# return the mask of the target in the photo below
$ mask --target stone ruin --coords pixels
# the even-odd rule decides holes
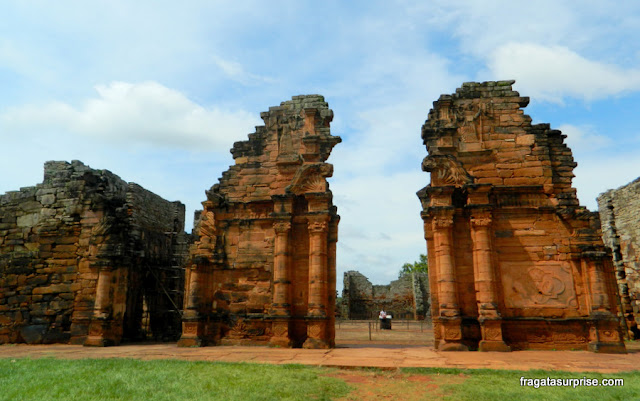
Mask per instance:
[[[194,244],[184,230],[184,205],[166,201],[133,183],[128,183],[106,170],[94,170],[78,162],[46,162],[44,183],[0,195],[0,342],[52,343],[59,342],[100,346],[141,339],[170,340],[181,336],[178,345],[249,344],[319,348],[334,347],[336,247],[339,217],[327,181],[333,167],[325,162],[340,138],[329,134],[333,113],[320,95],[298,96],[260,115],[266,124],[230,150],[236,162],[206,194],[203,210],[195,214]],[[419,191],[429,262],[429,291],[422,277],[395,281],[388,287],[373,285],[355,271],[345,274],[345,300],[350,318],[370,318],[371,309],[384,308],[397,316],[427,314],[429,292],[436,345],[440,350],[583,349],[600,352],[625,352],[619,314],[631,333],[637,332],[638,312],[638,182],[599,197],[605,242],[613,252],[623,305],[619,307],[611,251],[602,244],[599,216],[580,206],[571,183],[575,163],[561,133],[546,124],[533,125],[522,109],[530,101],[511,89],[513,81],[465,83],[454,95],[443,95],[435,102],[421,133],[429,154],[421,167],[431,173],[430,185]]]
[[[334,346],[335,274],[337,231],[339,217],[326,178],[332,176],[332,165],[325,163],[332,149],[341,139],[330,134],[330,123],[334,115],[321,95],[295,96],[261,114],[265,124],[256,128],[247,141],[236,142],[231,150],[235,163],[206,194],[202,212],[197,213],[194,231],[195,242],[191,249],[186,275],[187,284],[182,335],[179,346],[197,346],[209,344],[267,344],[286,347],[325,348]]]
[[[429,285],[427,273],[415,272],[407,273],[402,275],[388,285],[374,285],[362,274],[356,271],[346,271],[344,275],[342,298],[342,302],[340,306],[340,313],[342,318],[349,319],[364,320],[378,318],[380,310],[384,310],[395,319],[409,319],[420,320],[429,319]]]
[[[575,163],[570,150],[563,142],[565,135],[546,124],[531,125],[531,118],[522,112],[529,100],[511,89],[512,81],[466,83],[452,95],[443,95],[435,102],[422,129],[422,138],[429,154],[423,161],[422,168],[430,173],[430,185],[417,192],[422,204],[425,236],[427,242],[435,341],[439,350],[460,350],[507,351],[511,349],[587,349],[598,352],[626,352],[619,326],[616,284],[610,253],[602,242],[598,215],[580,206],[571,182]]]
[[[133,183],[127,183],[107,170],[94,170],[78,161],[70,162],[46,162],[44,169],[44,183],[0,195],[0,344],[14,342],[41,343],[65,342],[100,346],[141,339],[174,340],[180,331],[180,311],[184,282],[183,260],[188,249],[188,238],[184,231],[184,205],[179,202],[169,202]]]
[[[640,323],[640,178],[622,187],[605,192],[598,197],[598,202],[604,242],[607,247],[611,249],[617,278],[621,302],[621,307],[624,317],[623,322],[628,333],[628,337],[632,339],[640,339],[640,331],[638,327]]]

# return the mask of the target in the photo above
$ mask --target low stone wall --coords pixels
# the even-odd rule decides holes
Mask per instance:
[[[429,317],[429,308],[428,277],[426,273],[416,273],[406,274],[386,285],[374,285],[363,275],[356,271],[349,271],[344,273],[344,285],[342,295],[341,314],[343,318],[354,319],[370,319],[377,318],[380,311],[384,310],[397,319],[413,319],[422,320]]]

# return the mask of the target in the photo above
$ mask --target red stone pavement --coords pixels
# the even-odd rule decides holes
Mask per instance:
[[[173,343],[139,344],[100,348],[56,344],[52,345],[27,345],[21,344],[0,346],[0,358],[33,358],[52,357],[69,359],[98,358],[172,359],[282,364],[297,364],[336,367],[371,367],[386,368],[415,367],[478,368],[522,370],[538,369],[571,371],[578,372],[589,371],[605,373],[636,370],[640,369],[640,345],[627,343],[629,354],[597,354],[585,351],[516,351],[507,353],[489,352],[439,352],[428,346],[407,346],[391,345],[371,347],[360,345],[323,350],[292,349],[240,346],[225,346],[194,348],[179,348]]]

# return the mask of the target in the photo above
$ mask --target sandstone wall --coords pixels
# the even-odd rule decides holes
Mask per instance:
[[[639,339],[640,331],[637,326],[640,322],[640,178],[628,184],[615,190],[610,190],[602,194],[598,198],[599,211],[602,225],[603,238],[606,246],[612,250],[620,296],[626,324],[631,338]]]
[[[423,162],[423,170],[430,172],[430,185],[418,192],[423,208],[422,214],[428,250],[433,317],[436,341],[441,349],[461,349],[502,350],[530,348],[587,348],[594,351],[625,352],[619,327],[617,296],[611,255],[602,243],[599,216],[580,206],[571,182],[576,164],[561,132],[545,124],[531,125],[531,118],[521,110],[530,101],[511,89],[512,81],[466,83],[452,95],[443,95],[436,101],[422,130],[422,137],[429,153]]]
[[[426,273],[417,273],[405,274],[397,280],[392,281],[389,285],[374,285],[363,275],[356,271],[349,271],[344,273],[344,285],[342,295],[342,317],[350,319],[372,319],[378,317],[380,310],[384,310],[396,319],[415,319],[422,320],[429,317],[429,307],[428,278]]]
[[[190,239],[184,232],[185,208],[181,202],[170,202],[134,183],[129,183],[127,195],[128,231],[128,238],[131,257],[127,295],[127,317],[125,337],[133,339],[144,339],[151,338],[157,340],[174,341],[179,338],[181,331],[181,313],[184,289],[184,264],[187,258]]]
[[[196,241],[190,252],[183,333],[179,344],[185,346],[212,344],[269,344],[281,346],[329,347],[333,345],[333,326],[335,303],[335,249],[338,219],[326,178],[332,176],[332,166],[324,162],[340,138],[331,135],[329,125],[334,115],[321,95],[297,96],[260,115],[266,124],[257,128],[246,141],[236,142],[231,150],[235,163],[206,194],[203,211],[197,214]]]
[[[183,240],[184,208],[179,202],[171,203],[162,200],[137,185],[127,183],[107,170],[94,170],[78,161],[45,163],[44,183],[0,195],[0,342],[62,342],[85,343],[92,335],[95,345],[118,343],[124,335],[133,337],[133,331],[140,331],[141,321],[131,319],[131,308],[137,304],[128,295],[129,289],[139,287],[144,281],[134,278],[141,270],[140,261],[146,261],[150,267],[172,254],[172,246],[166,242],[166,231],[178,231]],[[156,210],[151,217],[147,210]],[[152,219],[155,225],[146,222]]]

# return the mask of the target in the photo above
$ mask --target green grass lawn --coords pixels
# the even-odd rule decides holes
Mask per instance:
[[[267,365],[232,363],[193,362],[169,360],[146,361],[126,359],[97,359],[69,360],[45,358],[41,359],[0,359],[0,400],[195,400],[329,400],[347,394],[350,388],[341,380],[321,375],[322,370],[296,365]]]
[[[515,371],[480,369],[475,370],[426,368],[401,369],[406,374],[431,375],[441,382],[438,389],[438,395],[444,400],[469,401],[534,400],[546,401],[567,400],[596,400],[600,401],[611,400],[640,400],[640,372],[616,373],[601,374],[597,373],[590,373],[560,372],[539,370],[523,371]],[[580,379],[584,378],[593,379],[603,379],[620,378],[624,380],[624,386],[579,386],[573,387],[543,386],[538,382],[539,388],[521,386],[521,377],[532,379]]]
[[[515,400],[640,400],[640,372],[603,374],[538,371],[473,370],[432,368],[385,371],[376,369],[342,370],[294,365],[273,365],[165,360],[146,361],[126,359],[97,359],[69,360],[49,358],[37,359],[0,359],[0,400],[234,400],[326,400],[335,399],[352,400],[391,399],[397,401],[438,399],[484,401]],[[537,388],[521,386],[521,377],[537,379],[623,378],[625,386],[613,387],[590,387],[582,386],[574,388],[541,386]]]

